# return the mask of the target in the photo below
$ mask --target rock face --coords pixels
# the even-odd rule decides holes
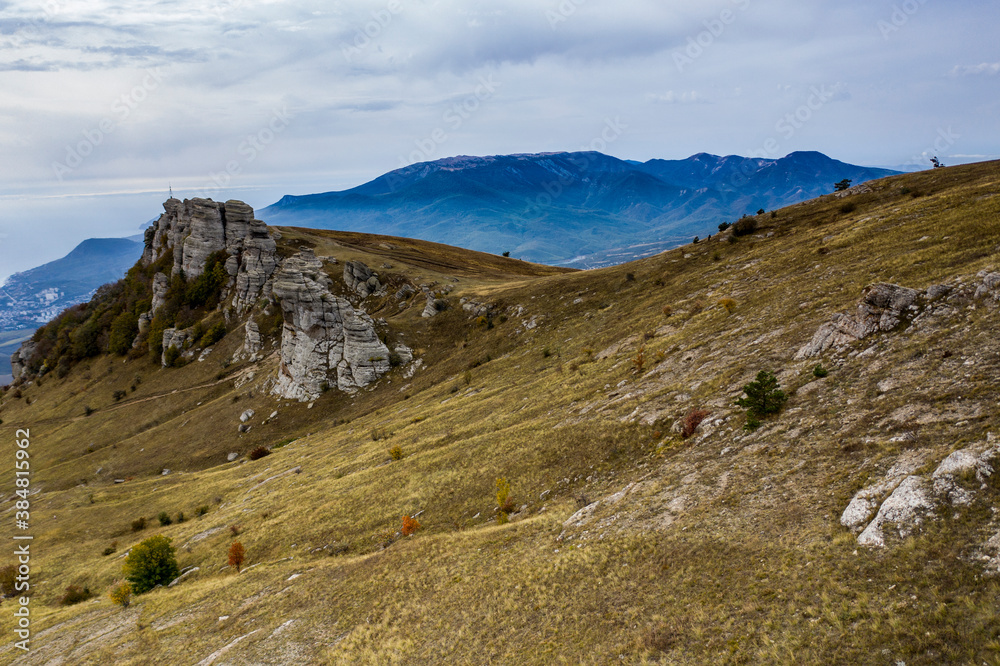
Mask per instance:
[[[819,329],[810,342],[799,350],[795,358],[800,359],[815,357],[831,348],[847,345],[862,339],[874,333],[891,331],[905,321],[912,318],[918,311],[917,300],[922,295],[918,291],[892,284],[880,283],[865,288],[862,299],[854,315],[840,314]]]
[[[285,398],[306,401],[315,399],[328,387],[336,387],[343,391],[352,392],[373,382],[390,368],[388,348],[379,340],[372,319],[361,310],[356,310],[349,302],[330,293],[330,281],[322,269],[322,262],[310,251],[304,251],[284,261],[273,279],[273,294],[282,307],[285,321],[281,341],[281,362],[278,379],[271,392]]]
[[[36,345],[32,340],[28,340],[21,345],[11,356],[12,376],[14,380],[17,380],[24,374],[28,360],[31,358],[35,351]]]
[[[185,344],[188,340],[190,336],[188,331],[174,328],[170,328],[163,331],[162,345],[163,349],[161,356],[161,363],[165,368],[167,365],[166,352],[171,346],[183,350]]]
[[[169,253],[172,258],[172,275],[182,274],[187,280],[199,276],[204,270],[208,257],[215,252],[225,251],[228,256],[225,266],[227,272],[235,281],[233,302],[238,312],[244,312],[256,301],[276,266],[275,243],[264,223],[254,219],[253,209],[243,202],[231,200],[223,204],[207,199],[196,198],[189,200],[170,199],[163,204],[165,212],[146,232],[142,263],[149,265]],[[169,284],[169,277],[159,273],[154,280],[154,297],[151,315],[162,304]]]
[[[1000,445],[989,435],[987,441],[950,453],[930,475],[913,474],[922,464],[922,457],[901,460],[888,471],[884,479],[858,492],[843,513],[841,524],[859,533],[858,544],[871,547],[885,547],[886,532],[891,528],[901,537],[908,536],[941,505],[968,506],[975,500],[974,486],[981,486],[994,472],[992,461],[1000,455]],[[880,501],[890,491],[888,497]]]
[[[359,261],[347,261],[344,267],[344,280],[349,289],[357,293],[363,298],[378,292],[382,287],[377,275],[366,265]]]

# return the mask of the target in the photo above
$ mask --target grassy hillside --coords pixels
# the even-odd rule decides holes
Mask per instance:
[[[223,364],[241,344],[241,330],[230,333],[203,362],[162,370],[146,361],[99,358],[2,398],[0,436],[11,442],[15,428],[32,428],[33,643],[29,656],[0,646],[2,663],[315,663],[998,663],[1000,589],[988,540],[999,532],[1000,475],[963,479],[975,499],[958,509],[939,509],[909,536],[880,549],[863,548],[839,520],[852,496],[900,464],[927,475],[951,452],[1000,434],[998,307],[992,300],[957,303],[950,313],[805,361],[794,355],[834,314],[854,311],[864,286],[884,281],[922,290],[934,284],[973,284],[981,270],[1000,271],[1000,162],[893,177],[759,217],[756,232],[729,243],[728,233],[638,262],[596,271],[566,272],[404,239],[281,228],[281,253],[312,246],[338,284],[343,261],[361,259],[384,275],[452,286],[453,307],[431,319],[420,318],[423,302],[371,298],[364,306],[422,362],[397,369],[353,398],[332,390],[312,404],[277,402],[266,393],[278,361],[271,346],[264,362]],[[106,598],[129,547],[154,533],[172,538],[181,567],[198,567],[174,587],[155,589],[121,610]],[[735,400],[760,369],[773,371],[790,398],[783,410],[751,433]],[[497,306],[492,328],[456,306],[462,296]],[[509,523],[498,521],[497,478],[507,479],[514,503]],[[74,606],[57,604],[68,585],[87,586],[102,596]],[[247,563],[240,575],[226,567],[226,551],[236,538],[246,546]],[[688,439],[678,431],[692,408],[710,412]],[[423,527],[411,537],[398,536],[402,516],[415,516]],[[0,625],[9,637],[14,625],[8,601],[0,609]],[[273,447],[272,455],[251,462],[244,455],[259,444]],[[162,511],[188,518],[162,528],[154,517]],[[238,433],[239,414],[254,408],[250,432]],[[1,483],[13,489],[12,464],[2,466]],[[150,526],[133,533],[131,523],[142,516]],[[11,532],[13,501],[8,501],[5,534]]]

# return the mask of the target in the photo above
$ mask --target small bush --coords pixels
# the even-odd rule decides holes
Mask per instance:
[[[383,428],[372,428],[369,433],[371,440],[376,442],[378,441],[385,440],[391,437],[391,433]]]
[[[698,426],[711,412],[702,409],[692,408],[686,415],[683,420],[681,434],[682,438],[686,439],[692,436],[696,430]]]
[[[196,517],[201,517],[207,514],[210,508],[206,505],[202,505],[196,509],[195,513]]]
[[[503,257],[510,257],[510,251],[504,251],[502,254]]]
[[[662,314],[666,317],[670,317],[673,313],[673,309],[671,305],[664,305],[661,309]]]
[[[227,333],[226,327],[224,322],[219,322],[212,326],[199,340],[199,346],[205,348],[213,345],[224,338]]]
[[[757,223],[756,218],[745,216],[732,225],[732,234],[737,237],[750,235],[757,230]]]
[[[113,542],[112,544],[105,549],[102,553],[103,556],[108,556],[116,552],[117,548],[117,542]]]
[[[396,461],[401,460],[404,456],[402,448],[399,445],[395,445],[388,450],[391,459]]]
[[[409,516],[403,516],[402,521],[401,534],[408,537],[412,535],[421,528],[421,524],[416,519]]]
[[[727,312],[731,314],[734,310],[736,306],[736,301],[731,298],[723,298],[718,301],[719,306],[723,307]]]
[[[131,524],[131,528],[133,532],[141,531],[145,529],[147,525],[146,517],[140,517],[140,518],[133,520]]]
[[[95,409],[94,409],[88,405],[84,407],[84,415],[89,417],[90,415],[94,413]]]
[[[700,239],[698,236],[695,236],[692,242],[695,244],[699,243]]]
[[[271,451],[267,447],[263,446],[258,446],[251,451],[248,455],[248,458],[252,461],[271,455]]]
[[[696,299],[692,304],[689,312],[689,316],[693,317],[701,312],[705,309],[706,305],[705,301],[701,299]]]
[[[113,394],[113,401],[117,402],[126,397],[127,393],[125,390],[116,390]]]
[[[179,524],[185,522],[186,519],[182,510],[178,514],[175,522]]]
[[[723,222],[718,225],[719,232],[723,232],[730,228],[731,224],[728,222]]]
[[[132,588],[129,582],[125,581],[120,581],[112,586],[111,590],[109,592],[109,597],[112,602],[125,608],[127,608],[131,602]]]
[[[131,583],[133,591],[137,594],[142,594],[152,589],[158,585],[167,585],[179,575],[179,569],[176,561],[175,550],[170,544],[170,539],[160,534],[149,538],[132,547],[123,565],[123,571],[127,580]]]
[[[812,372],[815,378],[823,378],[829,375],[829,371],[822,366],[822,364],[818,364],[820,365],[815,366]]]
[[[245,551],[241,542],[236,541],[231,544],[228,553],[228,566],[236,569],[239,574],[245,557]]]
[[[180,348],[175,346],[169,346],[164,352],[164,362],[167,367],[178,367],[180,358],[182,353]]]
[[[65,595],[59,600],[60,605],[67,606],[76,604],[91,598],[93,595],[89,589],[89,587],[84,587],[82,588],[76,585],[71,585],[66,588]]]
[[[241,531],[240,527],[236,525],[230,525],[229,529],[231,533],[234,537],[239,535]]]
[[[169,515],[166,511],[161,511],[157,517],[159,522],[161,526],[168,526],[172,524],[172,520]]]
[[[857,207],[854,202],[847,202],[842,204],[839,209],[842,214],[849,214],[855,211]]]
[[[632,363],[637,373],[637,374],[641,374],[643,371],[645,363],[645,349],[643,345],[639,349],[636,355],[632,358]]]
[[[512,512],[515,507],[513,499],[511,496],[511,488],[508,480],[504,477],[498,477],[495,482],[497,503],[499,511],[498,519],[498,523],[503,524],[508,522],[508,515]]]
[[[543,348],[542,353],[543,358],[549,358],[552,354],[551,349],[547,346]]]

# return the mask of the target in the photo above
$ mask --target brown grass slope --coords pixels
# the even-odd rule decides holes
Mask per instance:
[[[449,297],[493,302],[503,314],[490,329],[455,306],[427,321],[420,294],[405,307],[373,298],[365,305],[393,337],[416,349],[423,369],[399,368],[353,398],[331,391],[312,405],[275,402],[265,391],[275,360],[221,367],[242,342],[233,331],[205,361],[174,370],[103,358],[3,399],[0,436],[11,442],[15,428],[32,428],[34,649],[25,657],[8,645],[0,649],[4,663],[318,663],[999,663],[998,584],[982,561],[986,540],[998,531],[999,474],[990,477],[967,508],[939,511],[910,536],[877,551],[862,547],[838,521],[851,496],[905,456],[929,473],[948,453],[1000,432],[998,308],[971,302],[947,320],[875,336],[817,360],[795,361],[795,352],[835,313],[852,311],[865,285],[887,281],[914,288],[973,279],[980,270],[1000,270],[1000,162],[897,176],[760,217],[758,232],[731,244],[724,234],[639,262],[599,271],[565,273],[411,241],[281,228],[283,253],[308,245],[320,256],[363,260],[382,274],[455,288]],[[199,567],[175,587],[151,591],[123,612],[106,599],[60,608],[57,600],[71,583],[104,592],[119,575],[127,547],[156,532],[172,537],[181,567]],[[774,370],[790,398],[783,411],[749,434],[734,399],[760,369]],[[508,478],[517,510],[509,524],[497,524],[494,481]],[[242,574],[224,568],[234,525],[248,555]],[[691,439],[675,431],[692,407],[711,412]],[[226,463],[226,454],[278,444],[270,457]],[[417,515],[423,528],[410,538],[397,536],[402,515]],[[184,523],[154,528],[159,511],[186,513]],[[252,431],[238,434],[238,414],[253,407]],[[110,394],[135,382],[137,389],[117,404]],[[4,636],[12,636],[13,617],[0,606]],[[135,534],[128,526],[142,515],[152,526]],[[817,362],[831,371],[823,380],[811,374]],[[13,502],[7,502],[5,535],[13,522]],[[12,490],[11,464],[0,478]]]

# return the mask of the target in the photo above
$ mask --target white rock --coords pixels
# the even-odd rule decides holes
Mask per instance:
[[[923,514],[933,508],[933,504],[926,490],[926,482],[919,476],[909,476],[894,490],[892,494],[881,506],[875,518],[861,534],[858,538],[858,544],[874,547],[881,547],[885,545],[883,528],[888,524],[894,524],[901,538],[908,536],[921,521]]]

